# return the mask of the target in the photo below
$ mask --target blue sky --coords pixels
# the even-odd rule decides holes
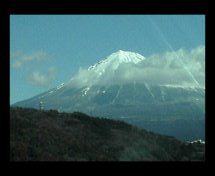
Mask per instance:
[[[86,68],[102,59],[119,50],[131,51],[136,52],[146,57],[157,53],[161,53],[182,48],[188,50],[205,44],[205,15],[10,15],[10,103],[12,104],[18,101],[26,99],[36,95],[67,81],[81,68]]]

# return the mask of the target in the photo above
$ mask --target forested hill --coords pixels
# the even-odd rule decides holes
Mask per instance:
[[[85,114],[77,112],[71,113],[60,113],[54,110],[44,111],[40,111],[35,109],[19,108],[11,108],[10,113],[10,159],[13,161],[23,161],[27,160],[38,161],[170,161],[193,160],[204,160],[204,145],[199,143],[189,144],[179,141],[172,137],[156,134],[133,126],[121,121],[95,117],[91,117]]]

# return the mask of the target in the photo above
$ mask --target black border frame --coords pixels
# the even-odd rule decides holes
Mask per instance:
[[[183,169],[188,169],[192,172],[204,172],[207,167],[208,169],[209,157],[209,135],[208,128],[209,130],[208,111],[208,91],[209,89],[208,82],[206,82],[206,129],[206,161],[202,162],[53,162],[11,162],[10,159],[9,143],[10,135],[9,123],[10,115],[9,95],[10,85],[9,59],[10,43],[10,15],[29,14],[98,14],[165,14],[201,14],[206,16],[206,57],[208,57],[209,44],[208,46],[209,39],[208,35],[209,27],[208,23],[210,15],[209,14],[209,2],[205,0],[147,0],[143,1],[139,0],[128,1],[118,0],[101,1],[91,0],[83,0],[75,1],[63,0],[59,1],[53,0],[35,0],[29,1],[19,0],[10,0],[7,2],[0,2],[1,14],[0,22],[2,23],[0,29],[0,38],[1,42],[0,53],[0,75],[0,93],[1,110],[3,113],[0,118],[0,139],[2,139],[0,151],[1,152],[0,157],[6,167],[17,169],[34,168],[44,168],[45,165],[49,169],[61,169],[65,166],[70,169],[75,168],[81,171],[80,167],[84,167],[86,172],[90,169],[102,169],[105,173],[110,171],[109,168],[126,171],[140,171],[143,173],[147,171],[153,172],[156,171],[160,172],[160,169],[171,171],[174,173],[179,171],[183,173]],[[208,75],[208,69],[206,69],[206,75]],[[206,67],[208,67],[208,60],[206,63]]]

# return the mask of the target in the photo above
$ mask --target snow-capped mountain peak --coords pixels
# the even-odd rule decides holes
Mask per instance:
[[[122,62],[129,63],[127,62],[132,62],[136,64],[137,63],[145,59],[145,57],[137,53],[135,53],[133,52],[120,50],[110,55],[107,59],[114,60],[116,60],[121,63]]]
[[[105,59],[100,61],[92,66],[89,67],[88,70],[95,70],[95,71],[100,73],[102,71],[106,70],[107,67],[111,68],[112,70],[116,70],[120,64],[125,63],[130,63],[137,64],[137,63],[142,61],[145,60],[145,57],[137,53],[135,53],[133,52],[120,50],[114,53],[113,53]]]

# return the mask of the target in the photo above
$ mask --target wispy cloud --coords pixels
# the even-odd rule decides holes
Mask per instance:
[[[46,73],[41,72],[37,70],[38,71],[33,71],[27,78],[28,82],[34,85],[41,87],[45,87],[49,86],[56,77],[56,68],[54,67],[49,67]]]
[[[12,67],[17,69],[22,67],[23,63],[20,61],[19,60],[15,61],[12,65]]]
[[[36,51],[30,54],[26,54],[22,52],[19,51],[13,52],[10,53],[10,58],[12,59],[11,64],[12,64],[12,68],[18,69],[25,65],[27,63],[33,61],[43,61],[48,59],[49,57],[50,59],[50,55],[44,51],[42,50],[38,50],[40,51]]]
[[[107,69],[105,74],[98,78],[98,74],[93,70],[82,69],[73,77],[71,85],[83,86],[87,85],[96,84],[102,85],[111,84],[118,84],[127,83],[133,81],[150,84],[171,85],[194,86],[198,86],[205,87],[205,46],[200,46],[189,51],[184,49],[180,49],[176,51],[161,53],[163,54],[153,54],[137,64],[133,64],[127,63],[121,64],[115,72],[111,71],[111,69]]]
[[[19,51],[14,51],[16,52],[12,51],[14,52],[10,52],[10,57],[11,59],[19,57],[23,55],[23,52]]]

